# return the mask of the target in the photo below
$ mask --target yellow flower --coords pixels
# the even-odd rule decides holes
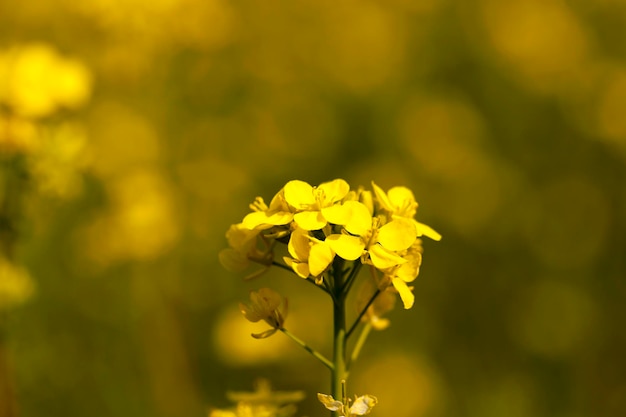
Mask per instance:
[[[330,247],[325,241],[320,241],[310,236],[307,231],[301,228],[298,228],[292,232],[288,245],[288,250],[292,258],[286,257],[283,258],[286,264],[292,268],[296,274],[303,278],[311,276],[317,277],[321,275],[332,262],[335,254]]]
[[[352,399],[348,399],[346,404],[334,399],[331,395],[317,393],[318,399],[329,411],[338,411],[340,416],[345,417],[351,417],[369,414],[371,410],[378,402],[377,398],[371,395],[357,396],[351,406]]]
[[[220,263],[228,270],[235,272],[240,272],[248,268],[251,262],[258,263],[266,267],[246,278],[249,279],[260,275],[269,269],[272,263],[273,255],[271,247],[271,243],[260,234],[260,230],[251,230],[240,224],[231,225],[226,234],[227,239],[230,247],[221,251],[219,254]],[[259,249],[258,244],[259,240],[264,244],[265,248]]]
[[[0,118],[0,155],[29,154],[36,150],[41,140],[37,126],[29,120],[24,118],[7,116],[2,115]]]
[[[370,211],[363,203],[356,201],[348,201],[341,205],[334,206],[326,212],[326,216],[331,223],[342,225],[349,234],[332,234],[326,240],[332,249],[341,257],[347,260],[355,260],[362,256],[366,249],[372,263],[379,269],[385,269],[406,262],[402,257],[398,256],[395,252],[405,250],[411,246],[416,239],[416,233],[414,225],[408,219],[400,218],[395,219],[386,224],[382,225],[379,217],[372,218]]]
[[[324,213],[326,208],[330,207],[339,202],[346,196],[349,191],[349,185],[344,179],[336,179],[335,180],[321,184],[317,187],[313,187],[306,182],[297,180],[289,181],[284,188],[284,196],[288,204],[295,208],[296,212],[294,219],[295,223],[301,228],[305,230],[318,230],[323,228],[327,223]]]
[[[372,186],[379,205],[383,210],[390,214],[392,218],[404,218],[409,219],[413,222],[418,236],[426,236],[436,241],[441,240],[441,235],[430,227],[413,219],[416,213],[418,205],[411,190],[405,187],[393,187],[386,193],[372,181]]]
[[[250,208],[254,211],[245,216],[242,223],[243,226],[249,229],[267,229],[277,225],[285,225],[290,223],[294,216],[285,200],[284,191],[280,190],[273,198],[268,208],[261,196],[257,197],[254,203],[250,204]]]
[[[410,309],[413,305],[414,301],[413,289],[406,284],[415,280],[418,275],[422,260],[422,250],[421,241],[418,239],[406,252],[403,257],[407,262],[384,271],[384,278],[389,281],[398,292],[403,302],[405,309]]]
[[[259,334],[252,334],[253,337],[259,339],[269,337],[282,328],[287,314],[288,303],[286,298],[283,299],[278,293],[268,288],[262,288],[257,291],[251,291],[250,296],[251,304],[247,305],[239,303],[240,310],[247,320],[253,322],[257,322],[263,320],[273,328]],[[283,306],[283,311],[278,310],[282,302]]]
[[[80,62],[62,57],[50,46],[46,44],[29,44],[18,48],[14,48],[0,54],[0,103],[4,102],[16,113],[23,116],[36,118],[48,116],[62,107],[74,109],[84,104],[91,94],[92,77],[90,71]]]
[[[35,285],[30,275],[26,269],[15,264],[2,256],[0,256],[0,313],[22,304],[32,296],[35,290]]]

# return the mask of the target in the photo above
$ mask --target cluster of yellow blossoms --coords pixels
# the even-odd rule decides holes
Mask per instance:
[[[27,270],[15,258],[15,248],[23,215],[28,212],[22,205],[35,203],[29,199],[36,196],[71,197],[80,189],[82,169],[86,159],[86,133],[80,124],[67,118],[68,110],[77,110],[87,102],[91,94],[92,77],[87,67],[80,61],[62,56],[53,46],[43,43],[31,43],[0,49],[0,183],[0,217],[3,221],[0,227],[0,312],[18,306],[28,299],[34,292],[35,284]]]
[[[349,184],[344,179],[336,179],[314,187],[305,182],[297,180],[289,181],[272,199],[268,206],[260,196],[250,206],[252,212],[245,216],[242,222],[231,226],[226,235],[230,247],[220,253],[220,261],[229,270],[242,271],[252,262],[264,265],[263,269],[249,276],[258,276],[270,267],[278,264],[274,258],[274,249],[276,242],[287,243],[288,256],[283,256],[283,261],[300,277],[314,280],[320,286],[324,281],[324,274],[338,257],[346,261],[359,261],[364,265],[369,265],[382,272],[382,278],[378,284],[380,290],[391,285],[397,290],[407,310],[413,305],[414,297],[408,284],[417,277],[422,259],[421,237],[426,236],[437,241],[441,239],[441,235],[428,226],[413,219],[418,205],[412,192],[407,187],[394,187],[386,192],[372,181],[372,191],[361,188],[350,190]]]
[[[0,50],[0,160],[24,157],[28,176],[32,178],[36,189],[43,194],[62,197],[71,196],[80,188],[80,173],[86,158],[87,139],[85,131],[81,124],[68,117],[72,112],[84,106],[91,96],[92,76],[87,67],[80,61],[63,56],[52,46],[44,43],[31,43]]]

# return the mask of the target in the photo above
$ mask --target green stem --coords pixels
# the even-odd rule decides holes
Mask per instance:
[[[357,276],[362,264],[360,261],[356,261],[358,262],[355,262],[354,266],[350,272],[350,274],[347,279],[344,288],[343,293],[346,297],[348,293]]]
[[[336,400],[343,397],[342,387],[347,377],[346,356],[346,331],[345,302],[346,298],[344,292],[343,259],[336,257],[333,265],[334,285],[333,289],[335,295],[333,305],[333,368],[331,374],[331,394]],[[339,417],[339,412],[333,411],[330,416]]]
[[[279,329],[289,337],[320,361],[332,371],[334,367],[333,363],[317,351],[293,334],[284,328]]]

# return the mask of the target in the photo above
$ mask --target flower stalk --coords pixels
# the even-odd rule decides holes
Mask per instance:
[[[344,273],[343,269],[344,261],[340,258],[336,258],[333,265],[334,291],[335,295],[333,305],[333,368],[331,372],[331,393],[336,398],[342,398],[342,388],[347,376],[346,349],[347,340],[346,325],[346,308],[345,303],[346,299],[343,288],[344,284]],[[338,411],[331,411],[332,417],[339,417]]]

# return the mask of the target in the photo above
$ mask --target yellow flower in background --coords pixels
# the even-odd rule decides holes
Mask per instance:
[[[266,240],[262,240],[264,248],[258,248],[259,243],[257,238],[260,236],[260,230],[251,230],[243,226],[243,222],[230,227],[226,234],[227,239],[230,247],[221,251],[219,254],[220,263],[228,270],[235,272],[241,272],[249,267],[251,262],[258,263],[265,266],[265,268],[246,278],[248,279],[258,276],[267,270],[272,263],[273,259],[270,242]]]
[[[106,182],[110,202],[86,228],[81,231],[80,241],[89,257],[103,266],[118,262],[151,260],[168,252],[178,240],[180,236],[180,219],[177,202],[173,186],[170,181],[154,168],[128,173]]]
[[[327,223],[324,214],[326,208],[331,207],[336,203],[342,200],[349,192],[349,185],[345,180],[337,179],[332,181],[321,184],[317,187],[313,187],[304,181],[294,180],[287,183],[284,188],[285,200],[298,211],[294,216],[295,223],[304,230],[318,230],[323,228]]]
[[[78,61],[62,57],[49,45],[42,43],[35,43],[12,48],[7,51],[0,52],[0,103],[4,104],[16,114],[31,118],[39,118],[49,116],[61,108],[75,109],[83,105],[88,99],[91,93],[92,78],[91,74],[85,65]]]
[[[40,144],[34,151],[29,154],[28,165],[37,189],[43,194],[61,197],[73,196],[80,190],[82,183],[82,170],[86,166],[88,150],[87,134],[81,125],[67,122],[62,124],[41,129]]]
[[[268,288],[262,288],[257,291],[251,291],[250,296],[251,303],[248,305],[241,303],[239,305],[240,310],[246,319],[252,322],[257,322],[263,320],[273,328],[258,334],[252,334],[253,337],[259,339],[269,337],[282,328],[287,314],[288,303],[286,298],[283,299],[278,293]],[[278,310],[281,304],[283,304],[283,311]]]
[[[0,154],[8,155],[19,154],[28,154],[35,150],[40,143],[38,128],[32,121],[24,118],[13,116],[0,115]]]
[[[227,392],[227,396],[229,400],[237,403],[235,410],[221,410],[217,409],[213,410],[209,413],[209,417],[290,417],[294,415],[296,411],[295,403],[303,400],[305,396],[302,391],[273,391],[268,380],[264,379],[258,379],[255,383],[255,390],[252,392]]]
[[[305,396],[302,391],[273,391],[270,382],[266,379],[260,378],[255,381],[255,390],[252,392],[231,391],[226,393],[229,400],[237,402],[275,404],[279,405],[297,402],[303,400]]]
[[[23,303],[33,295],[35,288],[34,283],[27,270],[0,256],[0,312],[16,307]]]

